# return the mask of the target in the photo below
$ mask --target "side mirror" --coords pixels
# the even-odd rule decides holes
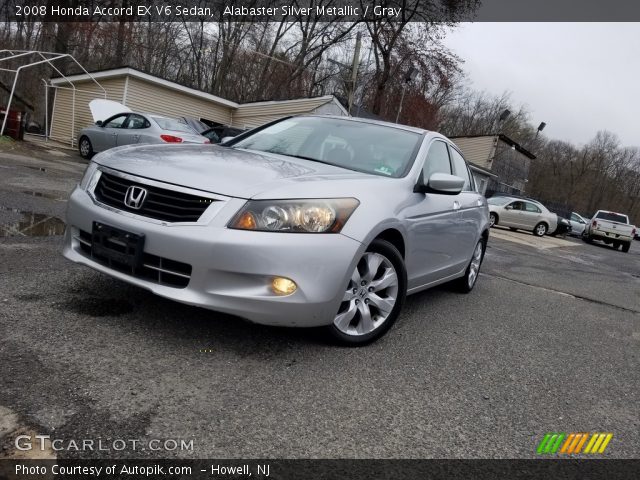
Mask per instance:
[[[435,173],[431,175],[426,185],[424,184],[424,180],[421,172],[421,176],[414,188],[414,192],[425,193],[432,193],[450,195],[456,195],[460,193],[464,186],[465,180],[457,176],[441,173]]]
[[[100,127],[104,126],[103,125],[103,122],[100,120],[99,120],[95,122],[95,126],[96,125]]]
[[[512,210],[513,208],[513,206],[512,205],[508,205],[504,208],[507,210]]]
[[[220,143],[226,143],[226,142],[231,140],[236,137],[233,136],[226,136],[221,139]]]

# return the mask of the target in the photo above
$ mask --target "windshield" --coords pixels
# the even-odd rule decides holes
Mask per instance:
[[[492,197],[488,199],[487,198],[487,203],[492,205],[496,205],[500,206],[505,205],[509,202],[513,200],[512,198],[504,197]]]
[[[280,154],[295,157],[299,157],[330,164],[344,168],[383,176],[396,177],[403,176],[411,166],[422,138],[421,134],[387,126],[332,118],[314,117],[300,117],[287,119],[270,126],[232,144],[232,148],[239,148]]]
[[[629,222],[626,216],[621,214],[610,212],[599,212],[595,218],[604,220],[626,224]]]
[[[184,132],[194,134],[197,133],[190,127],[185,123],[175,119],[164,117],[160,117],[152,116],[151,118],[164,130]]]

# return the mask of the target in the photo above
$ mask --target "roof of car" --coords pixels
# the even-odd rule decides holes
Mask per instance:
[[[544,206],[540,201],[527,197],[509,194],[495,194],[490,198],[498,197],[507,198],[513,200],[518,200],[527,201],[538,204]]]
[[[301,115],[298,117],[306,117],[329,118],[336,119],[353,122],[370,124],[384,126],[403,130],[408,131],[415,133],[421,134],[425,134],[429,132],[428,130],[390,122],[365,118],[357,117],[350,117],[334,115]]]

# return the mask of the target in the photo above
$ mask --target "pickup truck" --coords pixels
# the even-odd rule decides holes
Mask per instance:
[[[607,244],[612,244],[614,249],[622,246],[622,252],[628,252],[632,241],[636,233],[636,227],[630,224],[627,215],[603,210],[599,210],[586,225],[582,237],[585,242],[590,243],[594,240],[600,240]]]

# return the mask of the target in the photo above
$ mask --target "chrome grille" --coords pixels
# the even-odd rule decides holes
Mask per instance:
[[[94,190],[94,195],[99,202],[123,210],[159,220],[170,222],[196,222],[214,200],[210,198],[203,197],[136,182],[122,177],[103,172]],[[127,191],[131,187],[140,187],[146,190],[147,194],[140,208],[131,208],[125,204],[125,198]]]
[[[142,267],[136,268],[99,256],[92,252],[92,234],[78,229],[79,235],[75,237],[79,244],[79,253],[97,262],[114,270],[148,281],[162,285],[177,288],[185,288],[189,283],[192,270],[192,266],[188,264],[150,254],[145,252],[143,255]]]

